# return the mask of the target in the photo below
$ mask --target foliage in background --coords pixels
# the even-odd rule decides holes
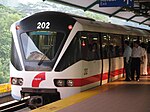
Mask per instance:
[[[108,22],[108,17],[107,17],[103,15],[97,14],[99,13],[95,13],[88,11],[86,12],[85,13],[86,17],[92,18],[98,21],[107,22]]]
[[[108,22],[108,17],[101,14],[95,13],[88,11],[86,11],[86,12],[80,9],[72,7],[66,6],[60,4],[52,3],[54,2],[50,2],[44,1],[46,2],[38,2],[35,4],[30,3],[26,4],[19,4],[16,8],[17,10],[26,14],[26,15],[30,15],[37,12],[46,11],[56,11],[68,13],[77,15],[82,16],[83,16],[87,17],[92,18],[98,21]]]
[[[10,56],[11,40],[11,36],[12,36],[10,32],[10,28],[11,24],[20,19],[21,17],[22,19],[22,14],[21,14],[14,10],[7,7],[5,7],[1,5],[0,6],[0,23],[1,21],[0,26],[0,83],[4,83],[9,82],[9,64]]]

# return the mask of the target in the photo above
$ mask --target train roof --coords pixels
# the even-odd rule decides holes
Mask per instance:
[[[83,29],[85,30],[99,32],[111,33],[118,34],[130,35],[139,36],[149,36],[150,34],[147,30],[143,29],[140,29],[127,26],[113,24],[111,23],[102,22],[98,21],[95,21],[87,19],[78,18],[74,17],[80,24],[82,24]]]
[[[143,29],[141,29],[133,27],[122,25],[120,25],[109,23],[97,21],[93,19],[86,17],[79,16],[71,14],[67,14],[71,16],[75,19],[81,24],[82,24],[83,29],[85,30],[92,31],[103,32],[107,33],[122,34],[126,35],[141,36],[149,36],[150,34],[147,30]]]
[[[104,22],[96,21],[93,19],[89,18],[76,15],[66,13],[51,11],[44,11],[46,12],[42,12],[36,13],[32,15],[31,16],[42,15],[44,14],[48,15],[50,13],[56,14],[64,16],[67,16],[74,19],[82,25],[83,29],[83,30],[97,32],[103,32],[107,33],[122,34],[127,35],[142,36],[148,36],[150,35],[149,31],[148,31],[144,29],[135,28],[127,26],[112,24],[113,23],[108,23]],[[29,17],[31,17],[29,16],[27,17],[26,17],[19,21],[21,21],[27,19]]]

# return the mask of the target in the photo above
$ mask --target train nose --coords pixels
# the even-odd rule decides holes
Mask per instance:
[[[43,105],[43,100],[42,96],[31,96],[28,102],[29,107],[36,108]]]

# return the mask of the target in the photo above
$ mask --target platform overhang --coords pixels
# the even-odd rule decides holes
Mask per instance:
[[[129,21],[135,22],[141,24],[147,25],[150,26],[150,0],[134,0],[134,6],[126,7],[99,7],[99,0],[48,0],[46,1],[51,1],[75,7],[82,9],[85,11],[87,11],[87,10],[103,14],[108,15],[110,17],[115,17],[123,19]]]

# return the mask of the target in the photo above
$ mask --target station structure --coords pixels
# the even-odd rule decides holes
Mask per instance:
[[[113,4],[112,7],[100,6],[100,2],[103,2],[105,5],[105,1],[111,2],[111,0],[81,0],[48,0],[46,1],[51,1],[66,5],[73,6],[71,7],[76,7],[84,10],[85,11],[90,11],[102,14],[108,15],[110,17],[115,17],[123,19],[127,21],[130,21],[135,22],[141,24],[148,25],[149,27],[150,23],[150,1],[148,0],[112,0],[117,2],[122,1],[126,3],[127,4],[132,1],[134,2],[132,6],[124,6],[121,4],[122,6],[113,7]]]

